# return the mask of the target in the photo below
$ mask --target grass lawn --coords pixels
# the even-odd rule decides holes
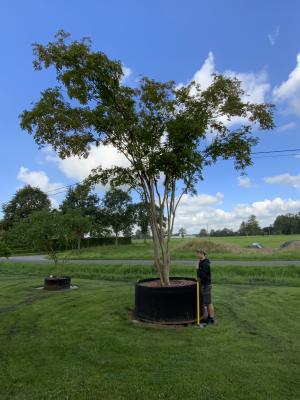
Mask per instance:
[[[133,283],[136,278],[154,275],[148,266],[124,266],[66,265],[66,273],[72,273],[74,283],[79,285],[81,289],[54,293],[36,290],[50,266],[29,264],[19,265],[1,263],[0,271],[0,400],[66,399],[149,400],[166,399],[170,400],[195,399],[250,399],[295,400],[299,398],[300,384],[299,372],[300,288],[300,267],[271,268],[255,267],[218,267],[213,270],[215,284],[213,290],[218,325],[201,330],[191,327],[171,329],[145,326],[133,324],[128,318],[128,312],[133,306],[134,291]],[[173,274],[194,275],[191,268],[174,266]]]
[[[235,245],[239,245],[243,247],[247,247],[254,242],[258,242],[266,247],[277,248],[281,246],[285,242],[295,240],[300,240],[300,234],[296,234],[292,235],[273,235],[267,236],[269,235],[261,236],[262,235],[256,236],[243,236],[221,237],[213,237],[209,239],[221,243],[227,243]]]
[[[211,259],[226,260],[296,260],[300,259],[300,250],[282,251],[278,250],[281,244],[290,240],[300,240],[300,235],[276,235],[272,236],[231,237],[217,238],[202,238],[196,239],[200,244],[205,241],[206,246],[212,246],[212,250],[208,253]],[[61,257],[65,257],[69,259],[125,259],[153,259],[152,243],[149,239],[145,245],[142,240],[134,240],[131,245],[109,246],[102,246],[85,249],[78,251],[77,250],[61,253]],[[186,239],[172,239],[171,244],[171,255],[174,260],[179,259],[190,259],[195,258],[194,246],[187,245],[195,240],[195,239],[184,238]],[[240,247],[242,252],[234,251],[234,249],[225,252],[220,249],[213,249],[213,244],[227,244]],[[252,242],[259,242],[267,249],[251,249],[250,252],[247,248]]]

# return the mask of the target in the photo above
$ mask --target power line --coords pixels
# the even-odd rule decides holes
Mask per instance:
[[[291,153],[300,152],[300,148],[296,148],[294,149],[271,150],[265,151],[252,152],[251,155],[254,155],[253,159],[271,158],[288,157],[290,156],[295,157],[295,154],[281,154],[284,153]],[[55,196],[66,192],[67,189],[82,183],[84,181],[83,180],[76,183],[71,184],[59,187],[59,188],[48,190],[50,191],[46,191],[43,193],[50,194],[51,196]],[[255,157],[255,155],[260,155],[258,154],[262,154],[262,156]],[[0,205],[4,204],[5,203],[0,203]]]
[[[66,192],[67,189],[65,189],[58,192],[49,194],[51,195],[49,196],[53,196],[61,194]],[[46,194],[48,194],[48,192],[43,192]],[[73,186],[76,185],[75,183]]]
[[[253,159],[269,158],[273,158],[288,157],[292,156],[295,157],[295,155],[293,154],[278,154],[276,155],[271,155],[261,156],[255,157],[254,155]],[[300,157],[300,154],[299,155]]]
[[[76,183],[68,185],[67,185],[54,189],[44,192],[44,193],[48,193],[55,192],[59,190],[74,186],[74,185],[78,184]],[[80,181],[79,183],[81,183]]]
[[[263,154],[278,153],[289,152],[293,152],[300,151],[300,148],[295,148],[297,149],[293,149],[279,150],[274,150],[266,151],[252,152],[251,154],[255,155],[256,154]]]
[[[291,152],[300,152],[300,148],[296,148],[298,149],[275,150],[265,151],[254,152],[250,153],[253,155],[262,154],[269,154],[264,156],[252,157],[256,159],[269,158],[274,158],[296,156],[293,154],[282,154],[280,153]],[[68,185],[55,189],[51,191],[47,191],[44,193],[49,194],[50,192],[52,197],[53,196],[60,194],[65,193],[66,189],[77,185],[78,184],[82,183],[84,181],[81,181],[76,183]],[[51,193],[52,192],[56,190],[62,190],[56,193]],[[270,154],[274,154],[275,155],[270,155]]]

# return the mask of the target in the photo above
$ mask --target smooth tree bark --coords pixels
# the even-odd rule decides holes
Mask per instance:
[[[232,159],[235,168],[242,170],[252,164],[251,148],[259,141],[253,133],[259,129],[273,129],[273,105],[264,103],[254,104],[249,102],[238,80],[221,75],[215,75],[210,86],[204,90],[194,82],[179,86],[173,81],[159,82],[142,76],[138,86],[134,88],[122,84],[122,63],[109,59],[104,53],[92,50],[90,40],[71,41],[69,35],[60,30],[54,42],[44,45],[34,44],[34,67],[38,70],[51,67],[55,68],[58,86],[43,91],[40,100],[21,115],[21,127],[29,132],[39,146],[51,145],[63,159],[72,155],[87,156],[92,145],[112,145],[127,158],[128,167],[115,167],[103,170],[99,159],[99,166],[86,181],[87,185],[108,183],[113,187],[128,186],[128,190],[136,190],[147,205],[152,234],[155,263],[163,285],[169,285],[170,265],[170,241],[174,226],[176,211],[183,196],[187,194],[196,194],[205,167],[211,166],[220,159]]]

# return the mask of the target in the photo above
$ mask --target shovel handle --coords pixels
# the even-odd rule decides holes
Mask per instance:
[[[197,325],[200,325],[200,289],[199,282],[197,279]]]

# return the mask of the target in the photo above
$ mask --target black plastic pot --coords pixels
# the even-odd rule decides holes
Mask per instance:
[[[156,287],[142,285],[144,282],[155,281],[159,281],[159,279],[146,279],[136,282],[135,287],[135,314],[136,318],[144,321],[155,322],[170,324],[182,324],[195,322],[197,318],[197,290],[196,279],[179,277],[174,277],[169,280],[186,280],[187,284],[183,286],[154,286]]]
[[[69,276],[63,276],[59,277],[53,276],[55,277],[46,277],[44,280],[44,289],[47,290],[54,290],[69,289],[70,287],[71,281],[71,277]]]

